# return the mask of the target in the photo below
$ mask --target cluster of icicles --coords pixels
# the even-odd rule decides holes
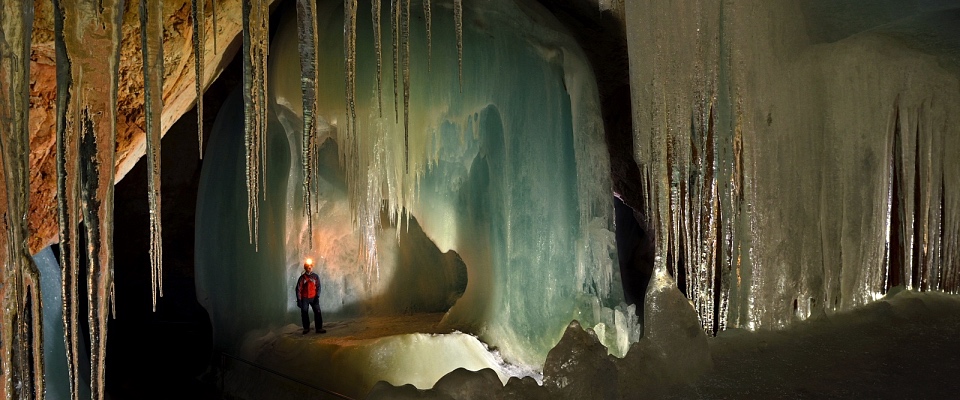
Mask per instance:
[[[92,398],[103,399],[104,389],[107,317],[113,306],[113,200],[118,82],[124,0],[52,0],[54,13],[57,78],[56,158],[60,261],[63,272],[62,292],[66,349],[71,397],[77,399],[81,382],[79,361],[78,284],[81,252],[85,253],[88,267],[87,288],[91,373],[89,380]],[[45,392],[39,284],[39,273],[26,246],[29,181],[29,67],[34,0],[4,0],[0,6],[0,106],[0,153],[3,163],[2,179],[6,186],[0,200],[6,200],[7,216],[0,221],[7,235],[0,236],[2,319],[0,334],[0,398],[42,398]],[[263,177],[266,129],[266,66],[269,36],[269,0],[243,0],[243,63],[249,230],[251,242],[257,243],[259,194],[264,186]],[[162,297],[160,166],[160,150],[163,76],[163,18],[161,1],[139,0],[144,79],[152,292],[154,310],[158,295]],[[314,0],[297,0],[302,70],[302,88],[305,107],[303,159],[306,213],[311,214],[310,183],[318,143],[314,134],[317,115],[317,19]],[[406,138],[409,134],[407,121],[410,90],[410,0],[390,0],[394,47],[394,81],[402,79]],[[355,96],[357,0],[346,0],[344,21],[348,119],[342,128],[353,138],[356,125]],[[192,0],[193,36],[196,76],[203,77],[206,19],[205,0]],[[381,79],[380,0],[371,0],[375,30],[379,92]],[[460,72],[462,85],[462,0],[454,0]],[[198,140],[202,155],[202,81],[197,78]],[[430,0],[424,1],[428,38],[430,29]],[[216,33],[216,0],[210,0],[213,29]]]

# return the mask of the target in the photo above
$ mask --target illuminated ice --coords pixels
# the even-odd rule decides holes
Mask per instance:
[[[294,13],[282,17],[270,50],[269,90],[271,100],[263,199],[259,204],[259,252],[249,242],[244,191],[243,120],[237,94],[227,101],[218,117],[206,154],[197,211],[197,282],[200,300],[210,313],[219,347],[262,360],[274,360],[258,344],[300,319],[291,291],[304,257],[314,257],[322,279],[321,306],[328,321],[444,313],[442,319],[421,328],[465,332],[438,336],[418,336],[415,330],[370,346],[387,346],[390,341],[425,341],[449,352],[457,348],[486,360],[482,365],[437,364],[444,373],[459,367],[496,369],[502,379],[509,375],[479,341],[495,348],[502,359],[523,369],[539,368],[572,319],[602,331],[601,338],[620,356],[639,335],[638,321],[622,301],[614,240],[611,185],[594,78],[578,47],[544,9],[533,3],[463,4],[463,91],[461,95],[454,2],[432,2],[432,61],[426,57],[426,30],[416,23],[410,29],[409,110],[397,103],[409,121],[388,112],[380,114],[372,18],[364,6],[357,17],[356,130],[344,128],[352,111],[345,102],[343,13],[336,1],[318,4],[319,76],[316,172],[313,178],[313,230],[303,217],[302,112],[298,35]],[[442,373],[430,373],[430,379],[414,379],[424,363],[411,359],[410,372],[391,381],[429,387]],[[336,329],[328,328],[330,340],[320,339],[320,348],[341,339]],[[362,369],[375,377],[383,359]],[[382,92],[391,92],[392,79],[382,79]],[[420,6],[410,8],[415,20],[422,18]],[[393,40],[391,32],[383,30],[384,42]],[[390,58],[390,46],[383,46],[383,57]],[[387,95],[383,108],[395,107]]]

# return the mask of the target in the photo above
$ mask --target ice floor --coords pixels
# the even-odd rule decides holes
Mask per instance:
[[[497,353],[489,349],[474,336],[455,331],[437,328],[443,313],[403,316],[359,318],[324,322],[325,334],[318,334],[313,330],[303,335],[300,324],[290,324],[276,330],[249,335],[238,358],[256,364],[256,368],[243,362],[233,364],[242,368],[229,368],[225,378],[228,392],[242,393],[249,398],[314,398],[322,391],[313,388],[320,388],[355,398],[362,398],[379,381],[383,380],[396,385],[411,384],[421,389],[428,389],[444,375],[458,368],[473,370],[490,368],[498,372],[504,384],[509,376]]]
[[[249,341],[244,352],[257,363],[301,381],[356,398],[365,398],[376,382],[383,379],[396,386],[410,382],[419,389],[429,388],[447,372],[462,367],[472,371],[488,367],[499,373],[500,383],[465,373],[447,381],[443,388],[423,390],[380,384],[373,396],[377,398],[608,398],[798,399],[815,398],[955,398],[960,392],[960,336],[960,296],[906,291],[852,311],[810,318],[781,331],[759,331],[729,330],[707,341],[712,365],[696,377],[671,362],[650,358],[650,349],[670,349],[670,344],[654,346],[642,339],[623,360],[601,354],[589,334],[569,334],[562,340],[557,357],[549,357],[541,386],[509,377],[497,357],[471,335],[435,329],[441,314],[336,321],[324,325],[329,333],[301,335],[301,327],[292,324]],[[234,388],[249,398],[319,398],[322,394],[275,377],[248,373],[234,375]],[[451,391],[451,387],[469,388],[473,392]]]

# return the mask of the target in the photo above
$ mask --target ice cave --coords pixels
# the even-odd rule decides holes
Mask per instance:
[[[0,393],[2,399],[328,399],[952,398],[960,391],[960,173],[960,7],[955,0],[685,0],[665,2],[642,0],[4,0],[0,7],[0,157],[2,161]],[[319,278],[323,323],[303,328],[295,288],[308,258]]]

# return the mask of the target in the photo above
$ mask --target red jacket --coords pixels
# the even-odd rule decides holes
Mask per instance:
[[[315,273],[308,274],[304,273],[300,277],[297,282],[295,290],[296,297],[298,301],[304,299],[311,299],[319,297],[321,287],[320,284],[320,277]]]

